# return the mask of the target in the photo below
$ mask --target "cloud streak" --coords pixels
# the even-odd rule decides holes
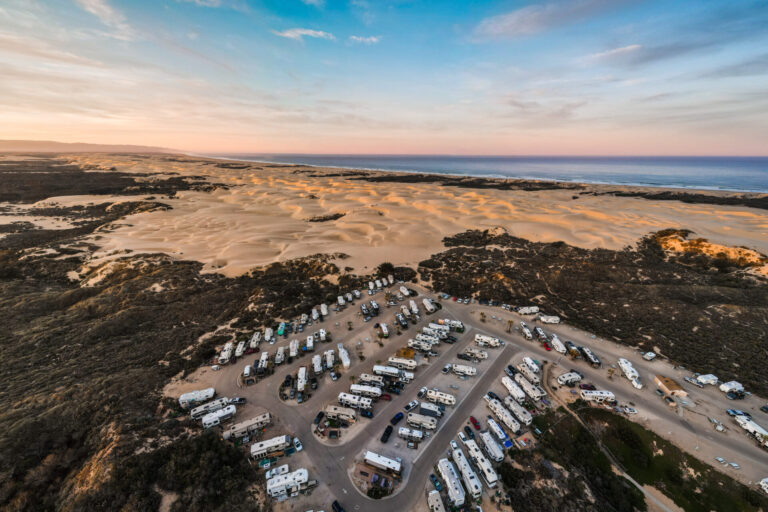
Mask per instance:
[[[97,17],[103,24],[115,30],[110,33],[111,36],[122,40],[132,40],[136,38],[136,33],[132,26],[127,21],[123,13],[111,6],[107,0],[75,0],[81,8]]]
[[[381,38],[380,36],[359,36],[353,35],[349,37],[350,42],[360,44],[371,45],[376,44],[380,42]]]
[[[319,38],[317,39],[336,40],[335,36],[331,33],[317,30],[301,28],[293,28],[282,31],[277,31],[273,30],[273,34],[281,37],[299,41],[303,41],[303,37]]]

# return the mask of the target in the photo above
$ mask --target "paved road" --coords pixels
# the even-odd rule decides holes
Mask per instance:
[[[306,452],[319,472],[318,479],[328,485],[331,491],[348,510],[359,510],[389,512],[393,509],[409,510],[415,507],[417,500],[424,499],[424,487],[428,476],[437,460],[445,454],[450,441],[463,426],[472,410],[502,372],[505,365],[515,351],[523,351],[554,363],[563,369],[576,368],[598,387],[613,390],[620,401],[632,401],[648,420],[648,426],[665,437],[683,441],[695,438],[694,444],[713,447],[729,459],[752,466],[752,475],[768,475],[768,462],[761,450],[735,427],[727,437],[716,433],[705,423],[689,421],[687,412],[681,416],[653,393],[652,375],[662,369],[669,375],[673,372],[672,367],[660,361],[647,363],[635,355],[631,359],[640,373],[647,388],[637,391],[618,373],[609,380],[606,369],[596,370],[582,362],[573,362],[555,352],[548,352],[538,343],[528,341],[516,332],[506,333],[506,318],[512,318],[518,326],[521,319],[531,323],[530,319],[495,308],[446,302],[438,317],[451,317],[462,321],[469,328],[458,344],[443,346],[440,356],[427,367],[420,366],[413,381],[401,396],[393,395],[392,402],[379,402],[376,406],[376,415],[361,432],[349,434],[337,445],[329,446],[318,441],[312,432],[312,421],[317,411],[327,403],[334,402],[339,392],[348,389],[347,375],[369,372],[375,361],[384,360],[415,332],[412,328],[387,341],[363,362],[354,358],[355,362],[339,381],[333,383],[327,376],[308,402],[302,405],[284,403],[278,399],[278,387],[287,373],[295,372],[297,364],[281,366],[273,376],[251,389],[239,391],[257,404],[271,411],[303,442]],[[430,385],[445,363],[455,361],[455,355],[472,342],[474,332],[494,335],[508,341],[504,349],[489,351],[493,360],[490,368],[463,383],[472,387],[463,400],[440,421],[439,429],[429,442],[422,444],[415,462],[407,471],[407,479],[395,496],[382,500],[371,500],[360,494],[350,480],[348,472],[354,459],[367,447],[375,449],[378,438],[392,416],[411,400],[420,387]],[[592,347],[606,365],[628,355],[626,347],[595,339],[590,335],[565,325],[545,326],[546,332],[556,332],[561,339]],[[354,331],[335,329],[335,337],[351,349],[355,341],[371,335],[371,325],[357,320],[355,306],[332,317],[332,322],[339,322],[343,328],[349,319],[354,321]],[[713,404],[712,409],[721,411],[732,405],[717,391],[696,389],[692,393]],[[479,311],[484,311],[489,319],[486,323],[479,323]],[[505,322],[493,321],[490,315],[502,315]],[[388,320],[392,312],[384,308],[382,318]]]

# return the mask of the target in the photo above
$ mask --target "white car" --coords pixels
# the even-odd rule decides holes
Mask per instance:
[[[303,450],[303,446],[299,439],[294,437],[293,442],[297,452],[299,452]]]
[[[630,407],[624,407],[623,409],[626,414],[638,414],[638,413],[637,409]]]
[[[408,403],[405,407],[405,411],[407,412],[419,406],[419,401],[417,400],[412,400],[412,401]]]
[[[740,465],[739,464],[734,462],[730,462],[729,465],[731,467],[736,470],[740,469]]]
[[[720,457],[716,457],[715,460],[720,463],[725,465],[726,461],[724,458]]]

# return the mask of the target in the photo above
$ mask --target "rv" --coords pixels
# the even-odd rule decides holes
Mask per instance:
[[[223,432],[222,436],[224,440],[237,439],[253,434],[270,424],[272,419],[270,413],[267,412],[245,421],[233,425]]]
[[[452,441],[452,458],[459,470],[465,487],[470,495],[475,499],[479,499],[482,494],[482,486],[476,474],[470,465],[463,452],[455,441]]]
[[[262,334],[261,331],[255,331],[249,341],[249,347],[252,351],[253,350],[257,349],[260,343],[262,338]]]
[[[350,366],[350,360],[348,351],[344,348],[343,344],[339,343],[337,347],[339,354],[339,358],[341,362],[344,369],[348,369]]]
[[[221,409],[228,405],[228,398],[220,398],[191,409],[190,415],[193,420],[197,420],[200,419],[206,415]]]
[[[396,474],[400,473],[402,469],[401,463],[397,461],[380,455],[370,451],[366,451],[364,458],[365,463],[382,470]]]
[[[361,297],[362,296],[360,291],[356,289],[352,291],[353,292],[355,299],[360,299]]]
[[[631,362],[621,357],[618,361],[619,366],[627,379],[631,382],[634,387],[641,390],[643,386],[640,380],[639,374],[633,366]]]
[[[424,341],[419,340],[409,339],[407,342],[407,346],[416,350],[424,352],[428,352],[432,349],[432,345]]]
[[[384,385],[384,378],[378,375],[374,375],[363,373],[359,377],[356,381],[360,384],[372,386],[383,387]]]
[[[375,288],[374,282],[373,281],[369,281],[368,286],[370,291],[373,291]]]
[[[410,295],[410,293],[408,289],[404,286],[400,286],[400,288],[399,289],[401,294],[405,297],[411,296]]]
[[[465,349],[464,352],[467,355],[473,358],[483,360],[488,358],[488,352],[471,346]]]
[[[369,310],[368,309],[365,303],[364,303],[360,305],[361,311],[361,312],[364,317],[366,317],[370,316]]]
[[[252,369],[251,365],[246,364],[243,371],[243,377],[247,379],[251,377],[252,375]]]
[[[537,401],[546,396],[546,392],[542,388],[537,385],[532,384],[522,373],[517,373],[514,377],[515,382],[522,388],[529,397],[536,401]]]
[[[327,340],[327,334],[326,330],[321,328],[318,332],[318,335],[320,342],[326,342]]]
[[[309,317],[306,313],[302,313],[299,323],[302,325],[304,325],[308,323]]]
[[[463,506],[465,503],[465,492],[462,486],[457,473],[452,463],[447,458],[439,459],[438,466],[438,471],[446,485],[448,498],[451,506],[455,508]]]
[[[411,312],[407,305],[401,305],[401,308],[400,308],[402,315],[406,318],[410,320],[411,318]]]
[[[280,501],[290,496],[297,496],[299,492],[309,488],[308,470],[304,468],[300,468],[293,472],[275,476],[267,480],[266,485],[267,494],[272,498],[276,498]]]
[[[535,327],[537,328],[534,328],[534,333],[538,340],[543,341],[548,341],[548,338],[544,330],[539,327]]]
[[[570,372],[560,375],[557,379],[558,384],[562,386],[567,386],[571,387],[575,384],[582,380],[582,376],[575,372]]]
[[[444,504],[443,504],[440,492],[436,490],[431,490],[428,494],[427,498],[428,508],[430,512],[446,512]],[[766,485],[768,489],[768,482]]]
[[[297,377],[297,381],[296,390],[300,393],[304,391],[307,381],[307,366],[301,366],[298,371]]]
[[[601,368],[601,362],[599,358],[587,347],[580,347],[580,348],[585,360],[595,368]]]
[[[504,404],[521,423],[525,425],[530,425],[532,422],[532,416],[529,411],[524,408],[520,403],[511,396],[504,397]]]
[[[374,316],[378,316],[380,310],[379,306],[377,302],[371,299],[370,304],[370,310],[372,315]]]
[[[415,376],[412,372],[405,371],[401,371],[400,374],[399,381],[404,383],[408,383],[412,382]]]
[[[388,360],[388,365],[399,369],[410,370],[415,370],[417,366],[416,360],[411,359],[395,357],[390,357]]]
[[[488,416],[487,421],[490,430],[503,445],[505,448],[509,448],[513,446],[513,445],[508,435],[498,423],[490,416]]]
[[[344,295],[344,298],[345,296],[347,302],[350,303],[354,302],[353,301],[353,297],[352,293],[349,292]]]
[[[432,302],[429,298],[424,298],[422,302],[424,306],[427,313],[431,313],[435,312],[436,309]]]
[[[497,399],[491,398],[487,395],[483,398],[485,398],[488,407],[500,421],[514,432],[517,433],[520,431],[520,424],[506,408]]]
[[[418,428],[422,428],[428,430],[435,430],[437,427],[437,419],[433,417],[427,416],[422,415],[417,413],[409,412],[407,415],[407,422],[411,427]]]
[[[363,397],[342,392],[338,396],[338,400],[339,404],[345,407],[349,407],[355,409],[371,409],[373,404],[371,398]]]
[[[415,335],[415,340],[418,341],[428,343],[430,346],[435,345],[439,345],[440,341],[438,337],[434,335],[432,335],[419,333]]]
[[[539,307],[537,306],[527,306],[523,307],[518,307],[513,309],[519,314],[522,315],[533,315],[539,313]]]
[[[581,357],[581,353],[574,343],[571,341],[566,341],[565,344],[569,355],[574,359],[580,359]]]
[[[312,365],[315,375],[319,375],[321,374],[323,370],[322,361],[322,356],[319,354],[317,354],[313,356],[312,361]]]
[[[600,390],[581,390],[580,395],[582,399],[589,402],[591,401],[595,402],[600,403],[606,402],[611,403],[615,402],[615,396],[612,392],[608,391]]]
[[[320,316],[320,315],[317,309],[315,308],[313,308],[311,312],[311,317],[313,322],[317,322],[319,320]]]
[[[487,430],[479,432],[479,436],[483,444],[484,449],[488,455],[493,461],[498,463],[504,460],[504,452],[498,444],[493,438],[491,434]]]
[[[211,400],[215,395],[215,389],[211,387],[182,394],[179,398],[179,404],[182,409],[187,409],[198,404]]]
[[[521,363],[517,367],[520,372],[531,382],[535,385],[540,384],[540,379],[538,375],[532,371],[528,365]]]
[[[352,384],[350,387],[350,393],[370,398],[377,399],[381,397],[382,392],[379,387],[362,385],[360,384]]]
[[[440,418],[443,416],[443,412],[440,407],[433,403],[425,402],[421,402],[419,411],[421,415],[430,416],[436,418]]]
[[[324,408],[325,417],[331,420],[338,420],[343,421],[349,423],[354,423],[356,420],[356,410],[352,408],[336,406],[336,405],[329,404]]]
[[[326,318],[329,314],[328,306],[325,304],[321,304],[320,307],[320,313],[323,318]]]
[[[711,374],[706,374],[704,375],[700,375],[695,378],[700,384],[705,385],[715,385],[720,381],[715,375]]]
[[[495,488],[498,483],[498,475],[488,459],[482,452],[474,439],[469,439],[464,443],[467,449],[468,458],[472,461],[479,471],[488,488]]]
[[[277,334],[278,336],[282,336],[286,334],[286,323],[281,321],[278,327]]]
[[[560,318],[561,317],[557,316],[539,315],[539,320],[544,323],[549,324],[559,324],[560,322]]]
[[[556,334],[552,334],[550,342],[554,350],[562,354],[566,354],[567,350],[565,346]]]
[[[340,295],[340,296],[337,297],[337,303],[338,307],[343,308],[345,305],[345,301],[344,297]]]
[[[477,369],[471,366],[467,365],[456,364],[452,364],[452,371],[456,374],[462,376],[473,376],[477,374]]]
[[[479,334],[475,334],[475,342],[478,346],[485,347],[489,347],[493,348],[498,347],[502,345],[501,341],[498,338],[490,336]]]
[[[400,375],[400,370],[396,368],[390,366],[374,365],[373,370],[374,374],[378,375],[391,377],[394,378],[398,378]]]
[[[395,314],[396,322],[400,324],[401,327],[405,329],[408,325],[406,320],[402,313],[397,313]]]
[[[250,449],[251,457],[256,460],[265,458],[271,455],[282,452],[291,446],[291,438],[287,435],[282,435],[270,439],[252,444]]]
[[[741,427],[758,441],[763,446],[768,440],[768,431],[754,421],[749,417],[741,415],[733,417]]]
[[[233,353],[233,342],[227,342],[224,347],[218,358],[218,364],[223,365],[229,364]]]
[[[325,364],[326,368],[329,370],[333,369],[334,365],[334,358],[335,354],[333,349],[330,349],[324,352]]]
[[[410,299],[409,304],[412,315],[419,315],[420,312],[418,307],[415,301]]]
[[[380,323],[379,326],[379,330],[380,336],[384,338],[388,338],[389,336],[389,332],[388,327],[386,323]]]
[[[524,337],[528,340],[532,340],[533,336],[529,328],[523,325],[522,321],[521,324],[521,329]]]
[[[438,390],[434,389],[427,390],[426,397],[428,401],[435,403],[440,403],[446,405],[454,405],[456,402],[456,397],[449,393],[442,392]]]
[[[427,327],[438,333],[442,332],[446,335],[450,332],[450,328],[448,326],[437,323],[433,322],[429,323]]]
[[[376,289],[378,290],[382,288],[382,283],[380,279],[376,279],[375,281]]]
[[[540,368],[538,364],[531,358],[527,356],[523,358],[523,362],[532,372],[537,374],[540,372]]]
[[[293,339],[289,344],[289,355],[292,359],[297,357],[298,356],[299,346],[299,342],[297,339]]]
[[[265,373],[268,368],[269,360],[269,352],[264,350],[261,354],[256,370],[256,374],[261,374]]]
[[[273,336],[274,332],[273,328],[269,327],[268,326],[265,330],[264,340],[272,344],[274,342],[274,338]]]
[[[220,425],[222,422],[234,417],[236,410],[235,405],[227,405],[227,406],[206,415],[202,417],[202,427],[205,429]]]
[[[389,274],[387,278],[388,279],[388,283],[389,285],[393,285],[395,280],[393,275]]]
[[[279,365],[283,363],[285,360],[285,347],[279,347],[276,352],[275,358],[274,361],[275,365]]]
[[[521,387],[512,380],[508,376],[504,376],[501,380],[504,386],[512,397],[519,402],[523,402],[525,399],[525,394]]]
[[[307,351],[314,351],[314,336],[310,335],[311,336],[307,336],[306,340],[305,349]]]
[[[422,431],[414,429],[413,430],[406,427],[400,427],[398,430],[398,436],[408,441],[419,442],[423,440],[424,436]]]

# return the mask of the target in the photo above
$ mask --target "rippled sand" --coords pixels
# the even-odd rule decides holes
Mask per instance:
[[[700,236],[722,244],[750,247],[764,253],[768,252],[768,211],[748,208],[686,204],[679,202],[585,195],[573,200],[574,191],[564,190],[528,192],[468,189],[429,184],[374,183],[329,175],[339,170],[311,169],[322,177],[312,177],[294,167],[263,167],[255,163],[251,169],[220,169],[204,159],[191,158],[186,162],[165,161],[160,155],[147,158],[109,155],[71,155],[73,161],[136,172],[171,173],[206,176],[231,188],[210,193],[183,192],[173,199],[161,199],[174,209],[134,215],[101,234],[96,243],[102,247],[98,257],[115,256],[130,250],[136,252],[160,252],[203,262],[207,270],[236,276],[258,265],[318,253],[344,252],[351,257],[339,264],[363,270],[386,260],[396,264],[414,264],[441,250],[442,237],[466,230],[502,227],[514,235],[531,240],[548,242],[561,240],[580,247],[617,249],[633,243],[649,232],[665,228],[688,228]],[[308,222],[307,218],[344,212],[342,219],[325,222]]]

